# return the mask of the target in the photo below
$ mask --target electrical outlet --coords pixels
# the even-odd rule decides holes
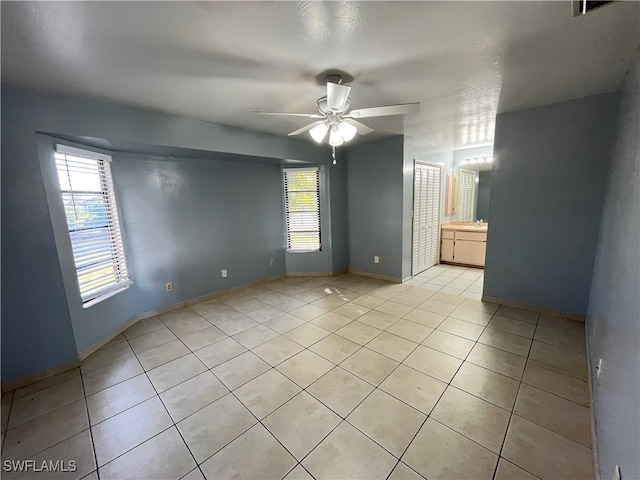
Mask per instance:
[[[604,359],[600,358],[598,364],[596,368],[597,376],[597,378],[600,378],[602,370],[603,360]]]
[[[228,274],[228,273],[227,269],[223,269],[222,271],[221,269],[221,274],[222,278],[227,278]]]
[[[172,283],[170,282],[169,282],[165,284],[165,287],[167,292],[171,292],[173,289]]]
[[[270,266],[274,266],[275,265],[275,261],[274,259],[270,259],[269,264]]]
[[[382,257],[380,256],[374,256],[374,263],[378,264],[382,263]]]

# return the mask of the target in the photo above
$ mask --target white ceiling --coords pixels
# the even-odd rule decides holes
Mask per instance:
[[[572,17],[572,1],[432,2],[336,2],[2,2],[2,80],[7,83],[84,96],[225,124],[284,135],[306,124],[306,119],[265,117],[249,114],[253,109],[315,113],[315,100],[325,92],[315,77],[329,69],[339,69],[352,75],[352,108],[421,101],[421,114],[363,120],[377,131],[373,135],[404,133],[443,148],[460,148],[493,141],[494,114],[617,90],[639,44],[640,2],[615,2],[583,17]]]

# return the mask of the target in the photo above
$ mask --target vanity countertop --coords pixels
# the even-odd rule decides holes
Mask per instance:
[[[480,223],[479,225],[475,222],[451,222],[441,225],[442,230],[457,231],[462,231],[477,232],[486,233],[488,228],[488,223]]]

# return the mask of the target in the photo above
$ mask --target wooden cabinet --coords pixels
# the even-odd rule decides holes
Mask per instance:
[[[465,230],[442,230],[441,251],[441,261],[445,262],[468,265],[480,266],[484,266],[485,262],[486,244],[486,232],[476,232]]]
[[[454,239],[444,239],[443,237],[441,244],[441,260],[445,261],[454,262]]]
[[[477,241],[475,242],[471,242],[471,247],[470,264],[475,265],[484,266],[485,264],[486,245],[486,241]]]
[[[467,264],[471,264],[471,249],[472,243],[478,243],[474,242],[465,240],[455,240],[454,247],[453,257],[453,261],[457,263]]]

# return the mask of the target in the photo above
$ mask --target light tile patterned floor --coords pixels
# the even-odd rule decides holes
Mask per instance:
[[[484,277],[483,278],[484,270],[477,268],[470,268],[459,266],[443,264],[439,264],[413,277],[407,284],[420,287],[473,299],[480,300],[482,296]]]
[[[370,479],[476,479],[593,478],[584,324],[475,300],[461,295],[481,282],[482,271],[440,265],[418,277],[450,280],[437,291],[410,284],[396,284],[349,274],[328,278],[285,278],[139,322],[82,363],[82,367],[2,396],[3,460],[23,459],[77,461],[77,470],[63,475],[3,472],[3,478],[141,478]],[[454,283],[462,288],[457,296],[444,290]]]

